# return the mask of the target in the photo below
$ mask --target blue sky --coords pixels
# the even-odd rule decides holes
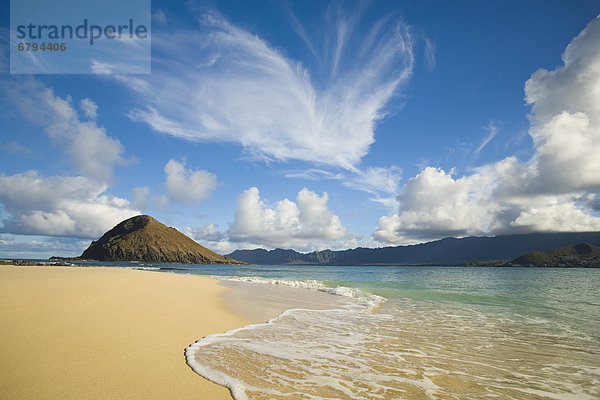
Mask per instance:
[[[184,2],[152,1],[152,74],[11,75],[8,71],[9,3],[3,2],[0,91],[0,257],[42,257],[79,254],[93,240],[124,218],[144,212],[177,229],[222,254],[238,248],[292,248],[301,251],[410,244],[449,236],[490,235],[513,233],[600,230],[600,22],[598,1],[503,1],[246,2],[242,1]]]

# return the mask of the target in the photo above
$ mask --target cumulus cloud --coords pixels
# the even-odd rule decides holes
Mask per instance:
[[[123,220],[141,213],[131,207],[128,200],[103,194],[107,188],[106,184],[101,185],[83,176],[73,177],[43,177],[34,170],[9,176],[0,175],[0,202],[8,216],[3,222],[2,232],[16,234],[78,237],[83,238],[96,238]]]
[[[388,243],[400,243],[426,238],[437,238],[450,235],[489,234],[543,231],[581,231],[600,230],[600,218],[593,213],[598,209],[595,194],[600,188],[600,80],[600,17],[596,17],[568,46],[562,57],[563,65],[551,71],[541,69],[535,72],[525,84],[525,99],[531,106],[529,135],[533,138],[534,154],[531,159],[523,162],[512,156],[493,164],[481,166],[472,174],[456,179],[442,170],[428,167],[415,177],[408,180],[397,199],[400,205],[398,213],[382,217],[373,236],[375,240]],[[496,131],[490,127],[490,140]],[[486,138],[479,150],[490,141]]]
[[[488,200],[490,178],[477,174],[457,179],[453,178],[452,174],[432,167],[427,167],[416,176],[408,180],[397,199],[400,204],[400,213],[382,217],[378,221],[379,228],[373,234],[374,239],[382,242],[397,243],[403,243],[428,240],[437,238],[441,236],[473,234],[484,231],[488,220],[495,210]]]
[[[552,71],[541,69],[535,72],[525,84],[525,100],[532,105],[530,134],[533,140],[537,155],[536,163],[539,173],[536,190],[551,193],[561,193],[577,190],[589,190],[600,186],[600,137],[600,49],[598,45],[600,41],[600,15],[588,25],[567,47],[562,56],[564,65]]]
[[[227,237],[224,233],[219,230],[218,224],[210,223],[198,227],[194,229],[187,227],[184,231],[185,234],[195,239],[195,240],[204,241],[217,242],[225,240]]]
[[[199,30],[153,36],[153,74],[131,78],[121,76],[115,78],[137,93],[141,104],[129,115],[134,119],[148,124],[156,131],[190,140],[225,141],[239,143],[252,157],[280,160],[295,159],[354,169],[374,141],[375,123],[386,114],[384,108],[402,84],[410,78],[414,63],[412,38],[408,27],[400,21],[388,18],[374,24],[366,36],[357,33],[358,19],[338,15],[326,25],[329,30],[314,34],[322,46],[314,45],[313,49],[319,57],[309,67],[294,60],[261,38],[235,25],[216,13],[207,13],[201,18]],[[305,30],[305,40],[312,43]]]
[[[208,248],[220,254],[228,254],[235,250],[238,246],[234,243],[228,240],[227,234],[220,230],[218,224],[208,223],[194,228],[189,227],[185,227],[182,231],[184,234]]]
[[[259,190],[255,187],[251,187],[239,195],[237,200],[238,204],[234,219],[230,224],[226,233],[229,242],[235,243],[242,247],[273,247],[294,248],[304,250],[322,249],[328,247],[336,247],[337,242],[345,240],[353,240],[355,236],[346,232],[346,228],[342,224],[340,218],[327,207],[328,194],[324,192],[321,196],[305,188],[298,193],[295,202],[285,199],[279,201],[271,205],[267,204],[260,196]],[[213,239],[217,238],[214,232],[210,232]],[[203,236],[208,239],[206,229]]]
[[[208,198],[217,186],[217,176],[204,170],[195,170],[186,168],[185,163],[171,159],[165,166],[164,170],[166,178],[166,192],[168,199],[175,202],[196,205]]]
[[[115,165],[124,165],[128,161],[121,156],[124,150],[122,144],[117,140],[107,135],[105,129],[92,121],[83,121],[73,105],[70,97],[62,98],[55,95],[53,90],[33,80],[11,80],[5,89],[10,99],[17,107],[23,116],[32,123],[42,127],[52,141],[63,150],[74,167],[85,176],[103,182],[111,181]],[[85,116],[94,120],[97,108],[95,103],[88,99],[84,99],[80,104]]]

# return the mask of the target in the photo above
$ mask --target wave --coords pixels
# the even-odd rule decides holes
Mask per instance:
[[[364,292],[359,289],[342,286],[330,287],[316,280],[292,280],[271,278],[253,277],[240,277],[230,276],[228,277],[219,277],[219,279],[224,280],[274,285],[297,288],[321,292],[329,294],[353,299],[357,303],[372,311],[381,305],[387,299],[381,296]]]

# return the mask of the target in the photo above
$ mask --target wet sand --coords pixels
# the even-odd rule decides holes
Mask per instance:
[[[325,293],[299,288],[273,285],[265,283],[260,283],[237,281],[225,281],[220,282],[222,286],[232,289],[223,295],[223,301],[226,308],[254,323],[263,323],[279,315],[286,310],[300,308],[318,310],[340,308],[351,301],[346,298]]]

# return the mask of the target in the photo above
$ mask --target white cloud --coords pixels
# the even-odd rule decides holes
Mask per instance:
[[[105,129],[92,121],[82,121],[73,105],[70,96],[63,98],[56,96],[52,89],[32,80],[15,80],[10,81],[6,89],[10,98],[20,111],[22,115],[32,123],[42,127],[51,139],[69,158],[73,166],[85,176],[104,182],[111,181],[115,165],[123,165],[128,162],[121,156],[124,150],[122,144],[117,140],[107,135]],[[90,99],[85,99],[79,104],[88,118],[95,115],[97,106]]]
[[[149,193],[149,188],[147,187],[136,187],[132,189],[133,202],[132,200],[134,206],[139,209],[143,209],[147,208],[147,197]]]
[[[227,237],[224,233],[220,231],[217,224],[209,223],[198,227],[194,229],[186,227],[183,232],[190,237],[201,242],[205,241],[214,242],[224,241]]]
[[[382,217],[378,221],[379,228],[373,235],[374,239],[382,242],[403,243],[428,240],[446,236],[456,235],[475,234],[485,231],[490,217],[497,208],[491,207],[488,198],[490,178],[476,174],[458,179],[440,169],[427,167],[416,176],[408,180],[397,199],[400,204],[400,213]]]
[[[323,179],[332,180],[342,180],[346,178],[345,174],[339,173],[334,173],[330,171],[325,170],[316,168],[307,168],[303,169],[286,171],[284,175],[287,178],[294,178],[312,180],[319,180]]]
[[[172,159],[165,165],[164,171],[166,176],[166,192],[168,199],[175,202],[196,205],[208,198],[217,186],[217,176],[204,170],[194,170],[186,168],[185,164]]]
[[[373,238],[381,242],[400,243],[451,235],[460,236],[481,233],[489,234],[543,231],[581,231],[600,230],[600,218],[594,214],[595,194],[600,188],[600,74],[600,16],[589,24],[569,45],[563,55],[563,65],[552,71],[542,69],[535,72],[525,84],[526,101],[532,105],[529,132],[534,144],[534,156],[524,163],[513,157],[508,157],[502,161],[477,168],[476,173],[457,179],[441,170],[429,167],[407,182],[398,198],[400,205],[398,213],[382,217]],[[490,127],[490,140],[496,131]],[[486,137],[479,150],[489,142]]]
[[[487,126],[483,128],[488,131],[488,133],[479,146],[474,152],[475,157],[478,157],[483,148],[488,145],[491,140],[499,133],[499,129],[498,126],[493,122],[491,120]]]
[[[330,171],[314,168],[286,171],[284,176],[287,178],[293,178],[311,180],[336,180],[341,182],[344,186],[363,191],[368,193],[372,196],[369,200],[381,204],[387,208],[391,208],[396,206],[395,197],[399,190],[399,185],[402,175],[402,170],[398,167],[393,165],[389,167],[368,167],[364,170],[360,169],[356,169],[352,172],[336,173]]]
[[[435,50],[435,46],[429,39],[425,38],[424,39],[425,47],[424,52],[424,56],[426,64],[429,70],[429,71],[433,71],[435,69],[436,63]]]
[[[88,98],[87,98],[80,100],[79,106],[82,111],[86,117],[92,120],[96,120],[97,116],[97,111],[98,107],[95,102],[94,102]]]
[[[194,228],[186,227],[181,231],[185,234],[202,245],[220,254],[226,254],[230,253],[238,248],[237,244],[230,242],[225,233],[219,230],[219,225],[212,223],[207,223],[207,224]]]
[[[399,191],[399,185],[402,175],[402,170],[398,167],[393,165],[387,168],[381,167],[369,167],[365,170],[355,170],[353,176],[343,182],[345,186],[364,191],[372,195],[370,200],[389,208],[395,207],[396,203],[393,196]]]
[[[538,159],[536,160],[539,173],[536,190],[551,193],[561,193],[577,190],[589,190],[600,186],[600,136],[600,46],[600,15],[590,23],[567,47],[562,57],[564,65],[552,71],[541,69],[535,72],[525,84],[526,101],[532,105],[530,134],[533,139]]]
[[[12,142],[0,143],[0,150],[15,154],[28,155],[32,154],[32,150],[27,147],[26,147],[15,141],[10,141]]]
[[[388,19],[376,23],[366,37],[359,36],[355,29],[357,21],[341,16],[330,24],[327,32],[315,34],[324,44],[325,56],[316,61],[318,65],[310,70],[257,36],[233,24],[215,13],[203,16],[197,31],[183,31],[165,36],[153,36],[153,74],[132,79],[122,76],[117,79],[139,93],[140,106],[131,112],[132,118],[146,123],[157,131],[190,140],[228,141],[238,143],[256,158],[283,160],[296,159],[354,169],[374,141],[375,123],[385,115],[384,107],[397,92],[400,86],[410,78],[413,66],[412,40],[408,27],[399,21]],[[324,77],[322,71],[330,71]]]
[[[57,237],[52,238],[33,236],[24,236],[5,234],[0,234],[0,258],[23,258],[44,259],[53,256],[58,256],[69,257],[78,256],[90,245],[90,241],[71,238]]]
[[[234,219],[230,224],[227,232],[228,240],[244,247],[279,247],[306,250],[322,249],[328,247],[337,247],[336,242],[353,239],[354,235],[347,233],[338,216],[332,213],[327,206],[328,196],[326,192],[321,196],[305,188],[298,193],[295,203],[286,198],[271,205],[267,204],[260,196],[259,191],[256,187],[251,187],[238,196],[238,206]]]
[[[517,218],[510,222],[511,225],[519,230],[530,232],[533,231],[552,232],[561,231],[600,231],[600,218],[590,215],[589,210],[576,204],[578,199],[575,196],[565,195],[556,196],[548,195],[528,199],[528,204],[522,208]]]
[[[99,184],[83,176],[73,177],[41,177],[35,170],[23,173],[8,176],[0,175],[0,202],[5,210],[10,216],[3,221],[3,232],[16,234],[81,237],[86,238],[96,238],[123,220],[141,213],[131,207],[128,200],[121,198],[103,194],[108,187],[104,184]]]

